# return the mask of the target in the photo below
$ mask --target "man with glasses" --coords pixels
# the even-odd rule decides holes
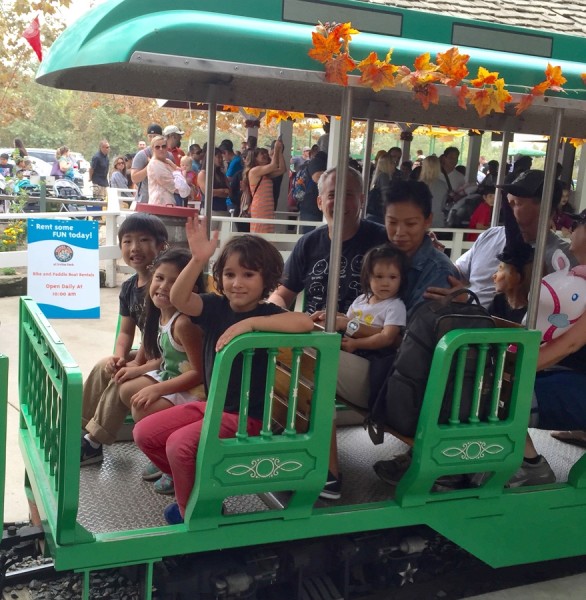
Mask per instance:
[[[137,152],[133,159],[131,169],[131,180],[137,187],[137,202],[142,203],[148,203],[149,197],[148,186],[147,167],[152,155],[152,151],[150,147],[150,143],[154,137],[163,135],[163,131],[160,125],[152,123],[148,126],[147,130],[148,144],[146,148]],[[168,156],[171,160],[175,160],[169,152]]]
[[[180,147],[182,137],[184,133],[175,125],[170,125],[164,128],[162,135],[167,138],[167,147],[173,158],[173,162],[178,166],[180,166],[181,157],[185,156],[185,152]]]
[[[103,139],[100,143],[98,152],[92,157],[89,172],[89,177],[93,187],[93,196],[105,200],[107,196],[109,165],[109,160],[108,156],[110,148],[109,142],[107,140]]]

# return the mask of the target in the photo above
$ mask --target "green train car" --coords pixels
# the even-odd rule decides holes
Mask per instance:
[[[164,525],[159,499],[147,498],[142,487],[129,484],[140,462],[131,444],[121,444],[101,467],[79,469],[82,373],[32,299],[22,298],[20,307],[20,446],[26,464],[28,497],[36,505],[55,568],[84,572],[84,598],[89,598],[90,572],[115,566],[143,565],[145,598],[151,598],[154,566],[164,557],[220,551],[229,565],[228,549],[247,548],[258,558],[255,574],[269,585],[288,568],[262,549],[278,544],[336,536],[385,531],[391,538],[389,554],[403,559],[398,570],[405,576],[407,560],[420,554],[426,543],[410,533],[420,528],[436,532],[493,567],[499,567],[586,554],[586,539],[580,525],[586,499],[586,458],[565,466],[557,484],[507,490],[504,485],[521,463],[531,401],[540,333],[519,327],[450,332],[440,340],[434,354],[420,420],[413,443],[413,464],[395,491],[379,482],[369,466],[406,448],[390,434],[383,445],[374,448],[361,428],[343,428],[337,433],[345,487],[341,501],[318,501],[327,473],[340,336],[325,332],[290,335],[253,333],[236,338],[217,355],[196,469],[196,480],[182,525]],[[91,10],[56,41],[38,72],[38,83],[55,87],[206,103],[213,114],[216,105],[263,107],[315,114],[341,115],[340,155],[347,154],[352,119],[447,125],[462,128],[550,135],[555,144],[562,136],[586,138],[586,91],[580,76],[586,66],[573,58],[586,55],[586,39],[438,16],[348,0],[224,0],[177,0],[168,6],[139,0],[111,0]],[[374,49],[383,57],[392,46],[395,64],[411,64],[421,52],[437,53],[455,45],[471,55],[470,72],[482,65],[500,73],[512,87],[523,91],[540,82],[548,61],[561,66],[572,96],[554,93],[536,99],[520,118],[510,109],[480,119],[473,110],[462,111],[448,89],[440,91],[440,103],[424,110],[407,90],[395,88],[376,93],[351,78],[347,88],[325,82],[322,67],[307,55],[316,21],[351,21],[363,34],[352,43],[352,54],[362,57]],[[243,427],[235,439],[218,439],[219,425],[232,360],[243,352],[245,366],[256,348],[269,349],[264,424],[258,437],[249,437]],[[459,419],[457,407],[449,424],[437,423],[448,381],[462,376],[466,355],[476,350],[476,379],[481,384],[488,351],[495,358],[487,418],[475,418],[476,397],[468,419]],[[443,475],[494,473],[481,487],[439,492],[432,484]],[[235,597],[243,579],[224,577],[209,597]],[[308,348],[316,356],[312,378],[302,367]],[[554,152],[549,152],[545,171],[553,173]],[[355,552],[340,542],[339,554]],[[339,259],[340,239],[331,244]],[[246,394],[242,394],[240,411],[246,411]],[[452,403],[459,406],[458,385]]]

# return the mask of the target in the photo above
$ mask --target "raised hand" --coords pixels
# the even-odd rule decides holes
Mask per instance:
[[[213,256],[218,244],[219,230],[214,231],[210,240],[207,235],[207,222],[204,217],[200,222],[198,219],[188,218],[186,224],[186,234],[190,250],[191,250],[193,257],[204,263],[208,261]]]

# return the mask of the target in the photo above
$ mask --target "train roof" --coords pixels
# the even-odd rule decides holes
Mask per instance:
[[[325,83],[323,66],[309,57],[311,34],[316,21],[350,21],[361,33],[352,40],[352,55],[362,59],[374,50],[383,56],[394,47],[393,63],[410,65],[424,52],[435,54],[455,46],[471,56],[468,66],[473,75],[480,66],[500,73],[512,93],[522,94],[543,80],[548,62],[561,67],[566,80],[565,93],[552,93],[534,100],[533,105],[517,118],[512,105],[503,113],[479,118],[472,107],[462,111],[450,89],[441,86],[440,103],[425,110],[414,98],[411,91],[397,87],[377,93],[358,84],[358,77],[351,76],[349,84],[355,87],[353,117],[488,130],[549,134],[551,107],[564,108],[562,136],[586,138],[586,87],[581,76],[586,70],[586,63],[574,59],[586,56],[586,38],[453,17],[352,0],[226,0],[220,4],[215,0],[179,0],[165,5],[137,0],[112,0],[94,8],[65,31],[52,46],[37,75],[38,83],[60,88],[189,101],[206,102],[215,94],[216,103],[318,114],[339,114],[343,87]]]

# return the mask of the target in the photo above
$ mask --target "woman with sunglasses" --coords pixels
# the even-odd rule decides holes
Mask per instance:
[[[177,168],[173,161],[168,158],[166,137],[161,136],[156,136],[151,141],[152,158],[150,160],[147,167],[147,171],[149,194],[148,204],[167,205],[175,206],[175,201],[174,194],[176,185],[174,180],[173,173]]]

